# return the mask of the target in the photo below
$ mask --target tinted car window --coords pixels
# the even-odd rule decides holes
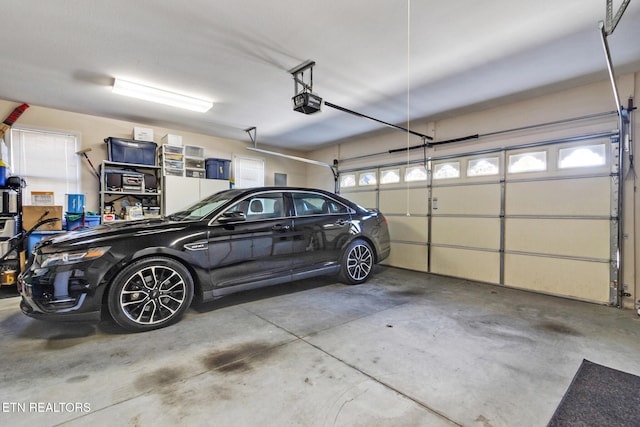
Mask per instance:
[[[283,194],[278,192],[254,195],[235,204],[226,211],[234,213],[243,212],[247,220],[263,219],[268,218],[277,218],[283,216]]]
[[[298,193],[294,192],[292,195],[297,217],[298,216],[326,214],[343,214],[349,212],[349,208],[342,204],[330,198],[320,194],[312,193]]]
[[[220,192],[204,199],[180,211],[171,214],[167,216],[170,219],[176,221],[180,221],[201,220],[229,200],[231,196],[229,192]]]

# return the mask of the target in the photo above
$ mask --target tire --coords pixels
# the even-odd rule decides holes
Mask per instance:
[[[359,284],[365,282],[372,275],[375,262],[374,252],[369,244],[365,241],[357,238],[348,245],[342,257],[340,275],[340,280],[347,284]]]
[[[193,280],[188,270],[181,263],[169,258],[155,257],[139,260],[129,265],[116,275],[108,294],[108,306],[110,314],[118,325],[130,331],[140,332],[165,327],[179,320],[184,313],[189,307],[193,298],[194,290]]]

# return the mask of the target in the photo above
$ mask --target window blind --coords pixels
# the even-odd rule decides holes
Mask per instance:
[[[80,156],[76,155],[78,148],[78,136],[68,133],[38,130],[23,128],[12,128],[9,150],[9,167],[11,175],[23,177],[27,185],[23,192],[23,202],[26,206],[31,204],[31,192],[54,192],[55,205],[62,205],[67,212],[67,194],[80,194]]]

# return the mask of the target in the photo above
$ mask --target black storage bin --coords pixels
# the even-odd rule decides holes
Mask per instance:
[[[143,141],[109,137],[104,140],[108,145],[108,155],[109,161],[145,165],[156,165],[156,152],[157,144],[150,141]]]

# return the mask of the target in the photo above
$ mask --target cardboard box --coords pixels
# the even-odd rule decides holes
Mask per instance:
[[[134,127],[133,135],[133,139],[135,140],[144,141],[154,141],[154,132],[152,128]]]
[[[182,136],[179,135],[167,134],[161,139],[162,144],[172,145],[173,146],[182,146]]]
[[[62,230],[63,210],[63,206],[23,206],[23,216],[22,220],[23,224],[23,229],[27,231],[29,230],[40,221],[50,218],[58,218],[60,221],[51,222],[44,224],[36,229],[40,231],[51,231]]]

